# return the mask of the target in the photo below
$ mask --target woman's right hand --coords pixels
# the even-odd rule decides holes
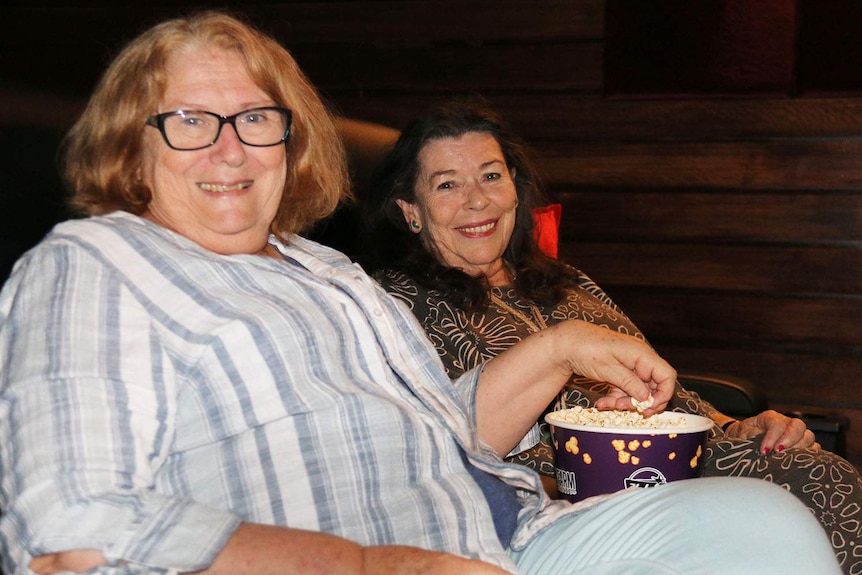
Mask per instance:
[[[533,334],[484,364],[476,393],[476,419],[479,437],[503,457],[520,441],[573,374],[609,384],[619,389],[596,403],[599,408],[633,409],[631,398],[642,401],[653,395],[653,406],[643,411],[645,416],[661,412],[673,396],[676,380],[676,371],[642,340],[579,320],[568,320]]]
[[[564,327],[574,332],[570,337],[574,342],[569,344],[569,354],[572,372],[595,381],[610,383],[613,387],[607,395],[595,402],[598,409],[610,409],[629,410],[633,408],[632,399],[645,402],[651,394],[654,400],[651,406],[643,410],[644,416],[649,416],[664,410],[673,395],[677,372],[645,342],[637,338],[578,320],[570,320],[555,327]]]

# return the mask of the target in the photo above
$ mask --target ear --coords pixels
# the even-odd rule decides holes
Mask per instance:
[[[407,224],[410,225],[411,221],[417,221],[421,226],[422,222],[419,216],[419,212],[415,205],[402,199],[396,199],[396,203],[401,210]]]

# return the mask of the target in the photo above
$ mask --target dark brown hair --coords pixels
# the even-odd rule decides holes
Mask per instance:
[[[418,236],[410,231],[396,200],[416,203],[415,186],[420,168],[419,155],[428,142],[446,138],[458,138],[468,133],[479,132],[490,134],[499,144],[508,168],[515,171],[514,181],[519,202],[512,236],[502,258],[516,273],[515,286],[520,294],[542,303],[551,304],[560,301],[573,275],[571,268],[543,255],[535,239],[533,209],[548,204],[528,148],[488,106],[483,100],[474,97],[445,103],[431,109],[408,124],[390,152],[373,174],[368,188],[363,195],[362,242],[359,260],[369,273],[378,274],[387,269],[402,271],[426,288],[442,292],[449,301],[466,309],[475,310],[486,304],[488,286],[484,277],[472,277],[459,269],[448,267],[428,251]]]

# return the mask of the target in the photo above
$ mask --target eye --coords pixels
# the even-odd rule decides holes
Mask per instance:
[[[208,122],[205,117],[198,115],[193,115],[188,114],[181,116],[179,116],[183,125],[192,127],[197,126],[204,125]]]
[[[251,124],[257,124],[266,122],[269,119],[264,111],[253,111],[245,114],[241,116],[240,120],[244,123]]]
[[[450,181],[446,181],[439,184],[436,188],[438,190],[450,190],[454,188],[454,183]]]
[[[491,173],[485,174],[484,179],[487,181],[493,181],[500,180],[503,176],[499,173],[494,172],[496,173]]]

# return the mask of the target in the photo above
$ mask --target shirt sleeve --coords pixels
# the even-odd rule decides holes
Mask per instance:
[[[474,429],[477,423],[476,418],[477,415],[475,398],[479,380],[484,364],[481,364],[475,368],[462,374],[459,378],[453,381],[455,391]]]
[[[133,287],[88,248],[54,240],[29,253],[17,266],[0,297],[0,456],[2,535],[10,559],[22,569],[35,556],[57,551],[89,548],[100,550],[115,565],[123,562],[125,571],[171,570],[194,571],[208,566],[240,523],[233,514],[186,499],[159,494],[155,488],[157,470],[169,455],[176,411],[177,377],[149,319],[149,313],[136,298]]]

